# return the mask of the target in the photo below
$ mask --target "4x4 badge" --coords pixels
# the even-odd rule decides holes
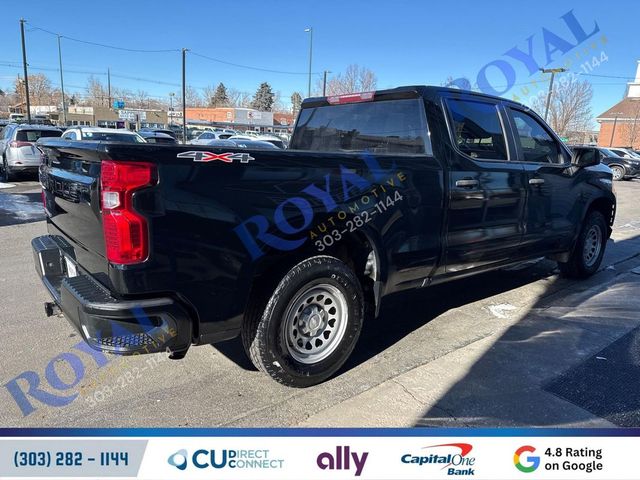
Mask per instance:
[[[231,152],[218,154],[205,151],[188,151],[177,154],[177,158],[191,158],[195,162],[209,162],[218,160],[227,163],[231,163],[238,160],[241,163],[247,163],[256,159],[247,153]]]

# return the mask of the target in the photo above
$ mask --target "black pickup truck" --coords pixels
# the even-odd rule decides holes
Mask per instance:
[[[168,351],[172,358],[182,358],[191,345],[215,343],[241,335],[245,349],[257,367],[285,385],[304,387],[319,383],[336,372],[353,350],[366,317],[375,317],[384,297],[397,291],[425,287],[544,256],[557,260],[564,275],[586,278],[598,269],[611,231],[616,207],[611,170],[601,163],[598,150],[584,147],[570,152],[547,125],[525,106],[500,98],[445,88],[419,86],[304,100],[288,150],[255,150],[184,145],[176,146],[43,139],[38,143],[43,155],[40,173],[49,234],[32,240],[36,269],[55,301],[44,304],[48,315],[63,313],[92,348],[120,354]]]

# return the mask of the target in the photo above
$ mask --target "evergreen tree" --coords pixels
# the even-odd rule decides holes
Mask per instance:
[[[230,100],[225,86],[221,81],[218,85],[215,91],[212,101],[214,107],[225,107],[230,104]]]
[[[291,95],[292,113],[295,115],[293,116],[297,115],[301,108],[302,100],[302,96],[299,92],[295,92]]]
[[[274,98],[275,96],[270,85],[266,82],[263,82],[258,88],[251,103],[251,107],[257,110],[262,111],[271,111],[274,103]]]

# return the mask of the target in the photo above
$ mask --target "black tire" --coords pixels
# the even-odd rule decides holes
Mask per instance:
[[[3,157],[3,159],[1,167],[0,177],[0,181],[9,182],[13,179],[13,175],[7,163],[6,158]]]
[[[588,212],[570,258],[567,263],[558,262],[561,273],[565,276],[571,278],[586,278],[597,272],[600,266],[605,250],[608,237],[608,228],[605,218],[601,212],[594,210]],[[595,251],[594,238],[599,230],[599,246],[597,252]]]
[[[613,173],[613,180],[617,181],[621,181],[625,179],[626,171],[624,167],[619,165],[610,165],[610,167]]]
[[[243,345],[254,365],[280,383],[288,386],[301,388],[318,384],[332,376],[346,361],[354,349],[362,328],[364,313],[364,296],[360,283],[352,270],[339,259],[328,256],[315,256],[298,263],[282,279],[265,303],[265,295],[256,294],[245,315],[242,332]],[[310,358],[298,358],[304,355],[311,342],[316,344],[310,348],[325,348],[317,361]],[[303,331],[311,324],[317,337],[303,336]],[[328,296],[317,294],[327,288]],[[297,338],[298,347],[293,345],[292,336]],[[333,306],[330,301],[332,293],[336,295]],[[323,354],[327,354],[326,358],[319,358]],[[301,329],[296,336],[296,328]],[[333,319],[333,326],[328,328]]]

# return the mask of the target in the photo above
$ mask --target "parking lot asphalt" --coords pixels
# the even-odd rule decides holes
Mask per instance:
[[[45,232],[38,186],[32,179],[22,179],[12,187],[0,188],[0,307],[2,359],[0,369],[0,426],[172,427],[261,426],[640,426],[638,340],[640,301],[637,293],[640,282],[640,181],[617,182],[618,215],[601,271],[586,282],[572,281],[558,277],[556,263],[546,260],[392,297],[384,304],[380,318],[367,324],[353,356],[337,376],[322,385],[302,390],[283,387],[251,367],[237,340],[216,345],[192,348],[182,361],[167,360],[164,355],[120,357],[89,352],[64,318],[45,316],[42,304],[49,299],[35,274],[29,241]]]

